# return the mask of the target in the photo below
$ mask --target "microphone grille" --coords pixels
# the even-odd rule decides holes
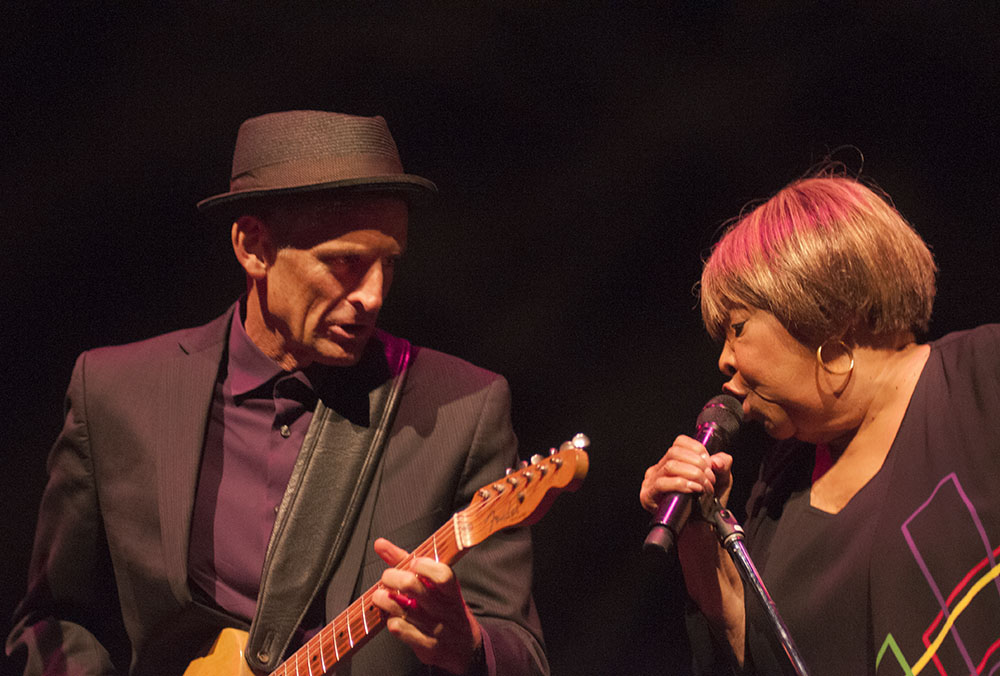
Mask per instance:
[[[743,421],[743,411],[741,403],[734,397],[728,394],[721,394],[712,398],[706,403],[698,417],[696,423],[698,427],[710,423],[715,423],[727,442],[738,431]]]

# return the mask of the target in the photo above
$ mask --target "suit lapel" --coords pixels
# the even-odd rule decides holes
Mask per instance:
[[[234,307],[225,315],[204,326],[186,333],[175,354],[160,363],[154,387],[150,393],[152,401],[148,408],[158,419],[151,424],[155,432],[152,440],[157,464],[158,499],[165,566],[173,593],[180,602],[185,603],[191,599],[187,581],[187,564],[191,520],[208,416],[210,410],[215,382],[222,357]]]

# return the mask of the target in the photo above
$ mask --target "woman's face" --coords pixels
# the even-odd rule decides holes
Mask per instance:
[[[814,350],[797,341],[771,313],[757,308],[740,307],[730,313],[725,342],[719,360],[719,369],[730,378],[723,389],[742,399],[745,418],[761,421],[769,435],[777,439],[795,438],[814,443],[828,442],[836,433],[831,429],[833,400],[823,394],[818,386],[818,365]]]

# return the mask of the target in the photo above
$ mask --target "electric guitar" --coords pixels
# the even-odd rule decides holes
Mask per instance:
[[[504,478],[480,488],[468,507],[456,513],[428,539],[396,566],[406,570],[416,557],[429,557],[449,565],[459,560],[468,549],[480,543],[492,534],[509,527],[534,523],[541,518],[557,495],[564,490],[575,491],[587,474],[589,459],[584,449],[590,444],[585,434],[578,434],[545,457],[537,455]],[[373,594],[382,584],[377,582],[273,671],[270,676],[322,676],[332,669],[337,663],[358,649],[383,627],[386,619],[372,601]],[[235,628],[222,629],[207,655],[190,662],[183,676],[257,676],[245,661],[244,654],[248,633]]]

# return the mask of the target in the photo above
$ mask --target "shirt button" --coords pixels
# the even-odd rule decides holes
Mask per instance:
[[[288,438],[291,434],[289,426],[286,424],[280,427],[279,430],[280,435],[284,438]]]

